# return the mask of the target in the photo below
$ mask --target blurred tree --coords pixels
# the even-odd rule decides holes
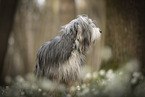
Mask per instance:
[[[12,28],[13,24],[14,17],[17,5],[18,0],[0,0],[0,85],[4,84],[3,83],[2,71],[4,63],[4,59],[6,54],[8,42],[8,38]]]
[[[75,18],[75,5],[74,0],[20,0],[20,2],[19,2],[16,14],[14,25],[12,33],[9,39],[9,47],[5,61],[5,63],[3,71],[3,76],[9,75],[11,76],[15,76],[19,74],[21,74],[22,75],[33,71],[35,64],[35,60],[37,51],[41,45],[45,42],[49,40],[55,36],[60,34],[59,31],[61,26],[67,23],[73,19]]]
[[[105,40],[105,44],[109,46],[113,49],[113,60],[118,63],[118,62],[127,60],[131,58],[135,58],[139,59],[141,63],[143,68],[142,69],[145,73],[145,66],[142,64],[145,64],[145,44],[144,46],[145,38],[145,26],[144,28],[145,22],[145,16],[144,12],[145,6],[145,1],[143,0],[106,0],[106,27]]]
[[[66,24],[70,22],[70,21],[76,17],[75,3],[75,1],[73,0],[59,0],[61,1],[60,6],[60,24],[61,26]]]

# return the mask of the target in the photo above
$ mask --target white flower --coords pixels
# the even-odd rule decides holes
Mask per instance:
[[[102,76],[105,75],[105,70],[100,70],[99,74]]]
[[[115,77],[115,73],[114,75],[113,72],[110,68],[110,71],[109,69],[106,75],[106,77],[110,80],[114,78]]]
[[[92,76],[91,73],[87,73],[85,77],[85,79],[91,79]]]
[[[77,86],[77,90],[80,90],[80,86]]]
[[[24,79],[20,76],[18,75],[16,78],[17,81],[20,82],[24,82]]]
[[[44,5],[45,1],[46,0],[36,0],[37,2],[40,6]]]
[[[131,81],[132,84],[135,84],[137,81],[136,77],[135,79],[134,77]]]
[[[41,92],[43,90],[39,88],[38,91],[39,92]]]
[[[141,74],[138,72],[134,72],[133,75],[134,76],[132,77],[139,78]]]

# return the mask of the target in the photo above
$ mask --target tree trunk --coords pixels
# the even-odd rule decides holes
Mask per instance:
[[[73,19],[76,18],[75,5],[75,4],[74,0],[59,0],[61,1],[60,5],[61,3],[60,10],[60,22],[61,24],[60,25],[62,26],[68,23]]]
[[[4,78],[2,76],[3,67],[4,63],[4,59],[6,54],[8,42],[8,38],[10,33],[11,33],[11,31],[13,24],[14,17],[18,1],[19,0],[0,0],[0,46],[1,44],[0,49],[0,85],[2,85],[4,80]]]
[[[137,58],[141,63],[143,68],[141,69],[145,69],[145,66],[142,65],[145,64],[145,44],[144,46],[145,38],[145,26],[144,28],[145,20],[145,16],[144,12],[145,6],[145,1],[143,0],[106,0],[106,22],[106,27],[105,40],[105,44],[109,46],[113,49],[113,60],[118,63],[118,62],[123,61],[134,58]]]

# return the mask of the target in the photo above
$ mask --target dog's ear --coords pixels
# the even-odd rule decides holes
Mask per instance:
[[[78,26],[78,23],[74,22],[74,29],[77,33]]]
[[[74,31],[76,32],[76,36],[78,33],[78,23],[76,22],[74,22]]]
[[[82,28],[77,21],[76,23],[75,21],[74,25],[74,29],[76,33],[77,37],[78,42],[79,41],[82,41]]]

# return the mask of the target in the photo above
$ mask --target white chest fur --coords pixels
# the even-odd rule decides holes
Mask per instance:
[[[74,81],[79,79],[79,77],[81,69],[81,60],[84,61],[85,57],[85,56],[81,54],[77,51],[73,51],[70,58],[69,59],[69,60],[64,63],[59,67],[58,71],[59,75],[58,73],[59,77],[58,76],[59,80],[65,80],[65,81],[69,80]]]

